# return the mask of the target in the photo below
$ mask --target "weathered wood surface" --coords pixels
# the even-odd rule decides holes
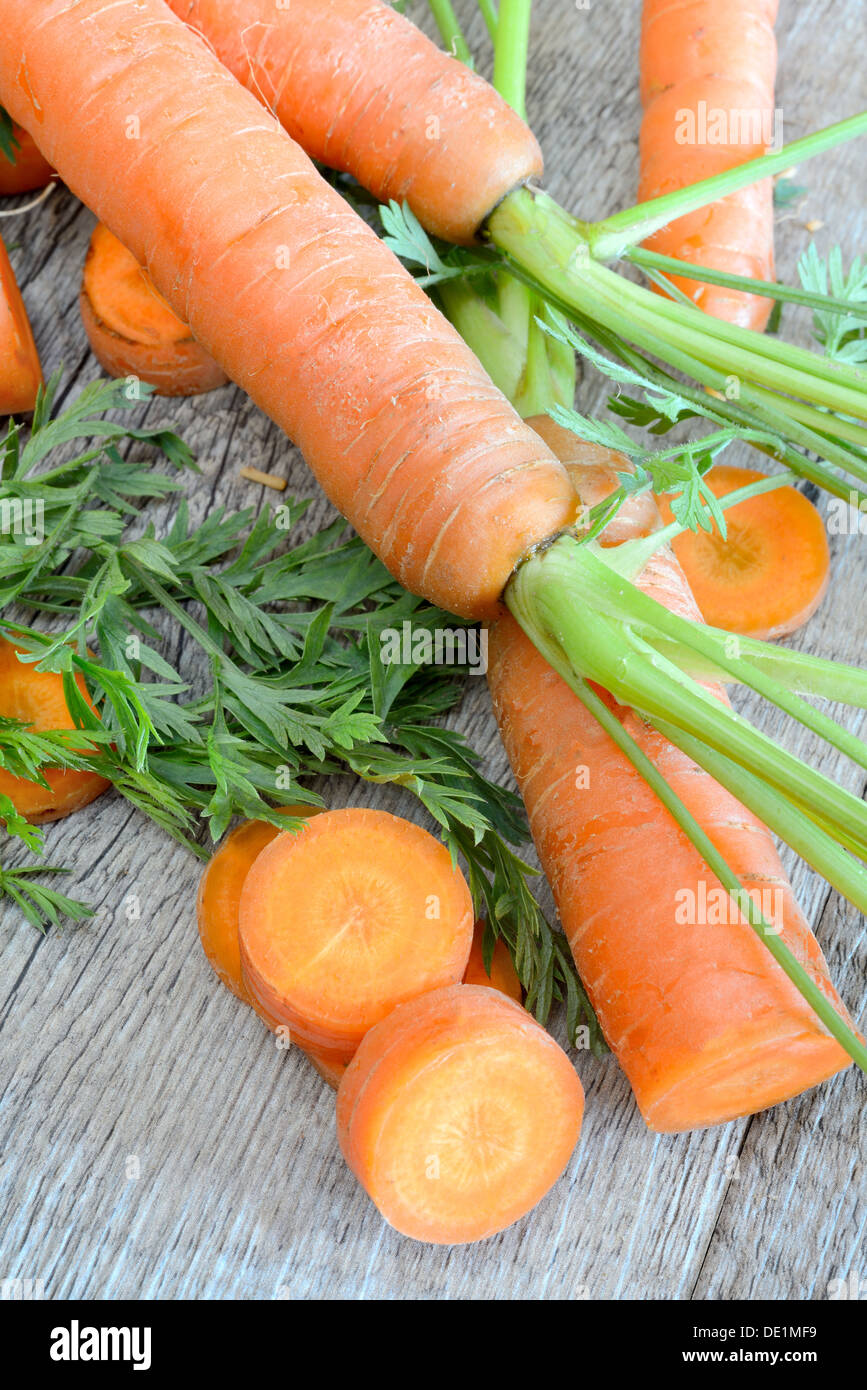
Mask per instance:
[[[830,1278],[866,1271],[863,1082],[853,1071],[806,1097],[748,1121],[687,1137],[655,1137],[645,1129],[613,1060],[577,1059],[589,1095],[583,1142],[567,1174],[532,1216],[480,1247],[448,1249],[415,1245],[385,1227],[336,1152],[333,1098],[298,1054],[278,1051],[255,1017],[218,986],[200,951],[193,919],[198,865],[120,800],[110,795],[47,834],[51,860],[76,866],[69,888],[99,906],[94,922],[43,940],[6,910],[2,925],[3,1196],[0,1276],[42,1279],[46,1297],[237,1298],[823,1298]],[[639,110],[636,88],[637,0],[577,6],[562,0],[537,0],[529,106],[548,159],[548,183],[555,195],[591,218],[634,200]],[[48,372],[64,363],[66,396],[97,375],[77,314],[78,279],[92,218],[61,192],[36,212],[4,226]],[[779,96],[788,140],[859,108],[865,96],[857,54],[864,36],[862,0],[782,0]],[[241,462],[288,474],[293,490],[312,491],[300,457],[239,393],[229,388],[192,403],[149,405],[147,418],[177,421],[203,460],[204,476],[190,487],[194,514],[255,499],[258,492],[236,478]],[[847,258],[865,247],[863,145],[835,152],[800,171],[810,191],[804,208],[780,221],[778,262],[786,279],[809,240],[807,217],[825,221],[815,238],[821,250],[839,240]],[[835,539],[833,592],[798,642],[808,649],[854,661],[864,660],[865,540]],[[796,884],[853,1011],[864,1027],[867,960],[863,921],[844,909],[802,865],[794,867]],[[486,754],[493,775],[508,776],[482,683],[472,681],[457,722]],[[396,794],[347,782],[328,790],[332,802],[361,801],[413,812]],[[599,406],[605,387],[588,379],[580,390],[583,409]],[[318,525],[329,511],[319,498],[308,519]],[[782,722],[754,709],[761,725],[773,732]]]

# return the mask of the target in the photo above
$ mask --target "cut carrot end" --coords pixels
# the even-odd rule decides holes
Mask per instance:
[[[53,177],[54,171],[39,151],[31,136],[20,127],[14,126],[14,136],[18,143],[13,163],[0,153],[0,196],[13,196],[45,187]]]
[[[767,1109],[810,1090],[849,1066],[851,1060],[832,1037],[792,1026],[794,1022],[781,1017],[775,1027],[762,1020],[750,1025],[739,1024],[730,1034],[716,1039],[704,1056],[697,1058],[692,1052],[666,1070],[664,1084],[645,1083],[636,1093],[644,1119],[651,1129],[662,1132],[678,1132],[713,1126]]]
[[[37,733],[75,728],[64,696],[62,675],[38,671],[32,665],[21,663],[17,658],[18,647],[0,638],[0,715],[25,722]],[[0,769],[0,793],[9,797],[20,814],[31,823],[40,824],[60,819],[90,803],[110,786],[110,782],[94,773],[75,770],[44,768],[43,773],[49,789]],[[77,684],[83,696],[93,708],[83,679],[77,675]]]
[[[80,300],[81,317],[93,352],[104,369],[115,378],[133,376],[153,386],[163,396],[189,396],[205,393],[226,383],[227,377],[193,336],[189,327],[174,313],[135,258],[105,226],[98,224],[93,233],[85,264]]]
[[[705,621],[714,626],[755,638],[777,638],[793,632],[807,621],[819,605],[828,587],[830,561],[827,537],[822,518],[811,502],[794,487],[783,487],[739,503],[726,513],[727,537],[724,541],[717,532],[686,532],[674,539],[673,549],[685,573]],[[728,465],[715,465],[705,478],[717,498],[762,478],[762,473]],[[665,522],[673,520],[668,498],[658,499]]]
[[[490,1236],[519,1220],[541,1200],[565,1170],[579,1137],[583,1112],[583,1088],[568,1058],[552,1037],[515,1002],[488,988],[461,984],[436,991],[400,1007],[366,1036],[338,1091],[338,1131],[345,1157],[384,1218],[403,1235],[432,1244],[462,1244]]]
[[[23,301],[5,246],[0,240],[0,416],[32,412],[43,379],[42,370],[31,327]]]
[[[485,923],[479,920],[475,926],[469,960],[463,978],[465,984],[490,987],[497,990],[519,1003],[523,1001],[523,991],[508,948],[501,937],[495,942],[489,975],[485,967],[483,948]]]
[[[420,827],[384,812],[351,808],[322,814],[296,836],[279,835],[256,858],[242,890],[240,906],[240,941],[243,976],[252,997],[270,1019],[289,1028],[293,1041],[306,1050],[325,1055],[331,1061],[349,1061],[367,1031],[397,1005],[423,992],[460,981],[469,957],[473,926],[472,899],[465,881],[442,844]]]
[[[265,821],[253,820],[242,823],[227,835],[204,869],[199,886],[197,900],[197,916],[200,939],[207,959],[220,980],[241,1000],[255,1007],[242,975],[239,941],[239,908],[242,889],[252,864],[268,843],[280,833],[279,828]],[[283,812],[301,817],[317,814],[318,807],[294,805],[278,808]]]

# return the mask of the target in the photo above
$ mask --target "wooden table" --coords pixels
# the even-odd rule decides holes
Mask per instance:
[[[476,1247],[445,1249],[414,1244],[385,1227],[335,1148],[334,1098],[298,1053],[279,1051],[256,1018],[218,985],[200,950],[193,917],[198,864],[116,796],[110,795],[47,833],[50,860],[75,865],[68,889],[98,906],[94,922],[43,939],[6,908],[2,923],[3,1234],[0,1238],[0,1276],[42,1280],[45,1298],[648,1299],[825,1298],[829,1279],[856,1273],[867,1282],[864,1081],[853,1069],[807,1096],[760,1116],[690,1136],[660,1137],[647,1132],[613,1059],[576,1058],[588,1095],[584,1136],[568,1172],[536,1211],[508,1231]],[[637,169],[637,0],[598,0],[587,8],[560,0],[537,0],[529,108],[548,159],[548,183],[556,197],[592,218],[634,201]],[[39,209],[4,227],[48,372],[63,362],[65,399],[99,373],[87,348],[77,309],[78,281],[93,218],[71,196],[58,191]],[[862,0],[782,0],[779,95],[788,140],[850,113],[865,103],[858,53],[864,37]],[[287,474],[294,492],[314,491],[299,455],[239,392],[228,388],[193,402],[149,404],[147,421],[175,420],[196,447],[205,473],[189,485],[193,516],[260,500],[261,492],[236,476],[242,462]],[[812,237],[804,222],[823,221],[814,237],[821,252],[839,241],[847,259],[865,247],[863,142],[819,158],[798,176],[810,189],[803,206],[780,217],[778,262],[786,280]],[[834,538],[834,590],[797,644],[850,662],[864,660],[865,539],[858,535]],[[854,1014],[863,1028],[867,955],[863,922],[803,866],[794,867],[796,886]],[[457,723],[485,753],[493,776],[509,776],[481,681],[472,681]],[[413,812],[395,791],[375,793],[346,779],[327,789],[332,804],[360,802]],[[583,410],[601,409],[605,388],[586,378],[579,393]],[[777,734],[784,722],[746,703],[764,729]],[[860,793],[864,776],[839,767],[834,771]],[[319,525],[330,510],[318,497],[309,521]]]

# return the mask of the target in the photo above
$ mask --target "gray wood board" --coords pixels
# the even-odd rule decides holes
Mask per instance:
[[[862,1080],[851,1070],[819,1090],[758,1117],[691,1136],[659,1137],[647,1132],[613,1059],[576,1058],[588,1095],[583,1139],[567,1174],[529,1218],[479,1246],[447,1249],[415,1245],[386,1227],[346,1168],[336,1148],[333,1097],[298,1053],[279,1050],[255,1017],[217,984],[200,951],[193,917],[198,864],[111,793],[47,834],[50,861],[73,865],[68,888],[99,907],[94,922],[42,939],[6,909],[2,924],[3,1222],[0,1276],[43,1280],[45,1297],[230,1299],[313,1298],[823,1298],[830,1278],[866,1270]],[[548,159],[548,185],[557,198],[591,218],[633,202],[637,171],[637,0],[578,6],[559,0],[536,0],[529,108]],[[3,226],[47,371],[65,364],[64,397],[99,374],[80,327],[76,293],[92,217],[60,191],[36,211]],[[779,100],[788,140],[863,106],[861,68],[851,60],[864,36],[862,0],[784,0],[780,22]],[[205,475],[189,486],[193,515],[258,501],[260,492],[236,477],[242,462],[287,475],[292,491],[315,493],[299,455],[238,391],[228,388],[193,402],[151,402],[147,422],[176,421],[200,457]],[[851,146],[822,157],[798,173],[810,190],[803,206],[779,218],[780,275],[791,280],[813,217],[826,224],[814,234],[821,252],[838,241],[848,259],[865,246],[863,147]],[[864,540],[835,538],[833,590],[795,645],[855,662],[863,658]],[[803,865],[793,864],[794,881],[853,1011],[864,1026],[867,961],[863,921],[842,906]],[[482,682],[472,682],[455,722],[484,754],[491,775],[509,777]],[[328,786],[331,804],[364,803],[415,814],[414,805],[391,789],[374,791],[347,778]],[[583,410],[601,408],[606,386],[588,374],[579,393]],[[742,704],[769,733],[782,733],[784,723],[750,699]],[[860,792],[863,779],[823,755],[818,761]],[[317,527],[330,513],[318,496],[304,524]],[[788,328],[806,341],[806,317],[786,313]],[[818,756],[805,736],[790,746]]]

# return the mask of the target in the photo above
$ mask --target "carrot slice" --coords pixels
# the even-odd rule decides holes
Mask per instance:
[[[272,1021],[288,1026],[295,1042],[332,1063],[349,1061],[367,1030],[398,1004],[428,990],[460,980],[469,958],[473,925],[472,900],[465,881],[442,844],[420,827],[382,811],[351,808],[321,814],[296,836],[279,835],[257,857],[242,888],[240,908],[241,969],[251,994]]]
[[[830,560],[827,536],[820,513],[803,493],[792,487],[784,487],[737,504],[726,513],[727,537],[724,541],[716,529],[711,533],[689,531],[676,538],[672,544],[706,623],[755,638],[777,638],[791,633],[804,624],[818,607],[828,587]],[[717,498],[766,476],[760,472],[727,465],[715,465],[705,478]],[[667,496],[658,499],[665,522],[673,520]]]
[[[366,1035],[338,1091],[338,1131],[344,1156],[384,1218],[402,1234],[434,1244],[460,1244],[485,1238],[516,1222],[537,1204],[562,1174],[578,1141],[583,1113],[583,1090],[570,1060],[552,1037],[516,1003],[490,988],[461,984],[438,990],[401,1006]]]
[[[210,391],[226,383],[227,377],[193,336],[189,327],[176,315],[156,289],[146,271],[116,237],[99,223],[93,233],[85,264],[80,300],[81,317],[93,352],[106,371],[115,378],[134,376],[154,386],[158,394],[166,396],[190,396]]]
[[[204,869],[199,886],[197,900],[197,918],[200,938],[206,957],[220,980],[241,1000],[255,1007],[242,975],[239,940],[239,911],[241,892],[249,870],[261,851],[281,832],[275,825],[261,820],[251,820],[242,823],[227,835]],[[278,808],[282,812],[302,817],[318,814],[319,808],[308,805],[294,805]]]
[[[478,921],[475,926],[470,956],[463,979],[464,984],[492,987],[521,1004],[523,997],[522,987],[506,943],[499,937],[495,943],[489,975],[485,967],[483,948],[484,931],[485,925],[483,921]]]
[[[43,384],[42,371],[30,324],[17,282],[4,244],[0,240],[0,416],[33,411],[39,387]]]
[[[17,659],[18,647],[0,638],[0,715],[28,723],[35,732],[74,728],[73,722],[64,696],[62,675],[36,671],[32,664],[24,664]],[[42,770],[50,789],[16,776],[0,767],[0,793],[9,797],[20,814],[32,823],[44,823],[59,819],[88,804],[108,788],[110,782],[97,774],[83,771],[46,768]],[[84,698],[91,704],[83,679],[78,675],[77,683]]]
[[[39,151],[32,137],[22,128],[16,125],[14,129],[14,135],[18,145],[13,163],[0,152],[0,196],[11,196],[45,187],[53,177],[54,171]]]

